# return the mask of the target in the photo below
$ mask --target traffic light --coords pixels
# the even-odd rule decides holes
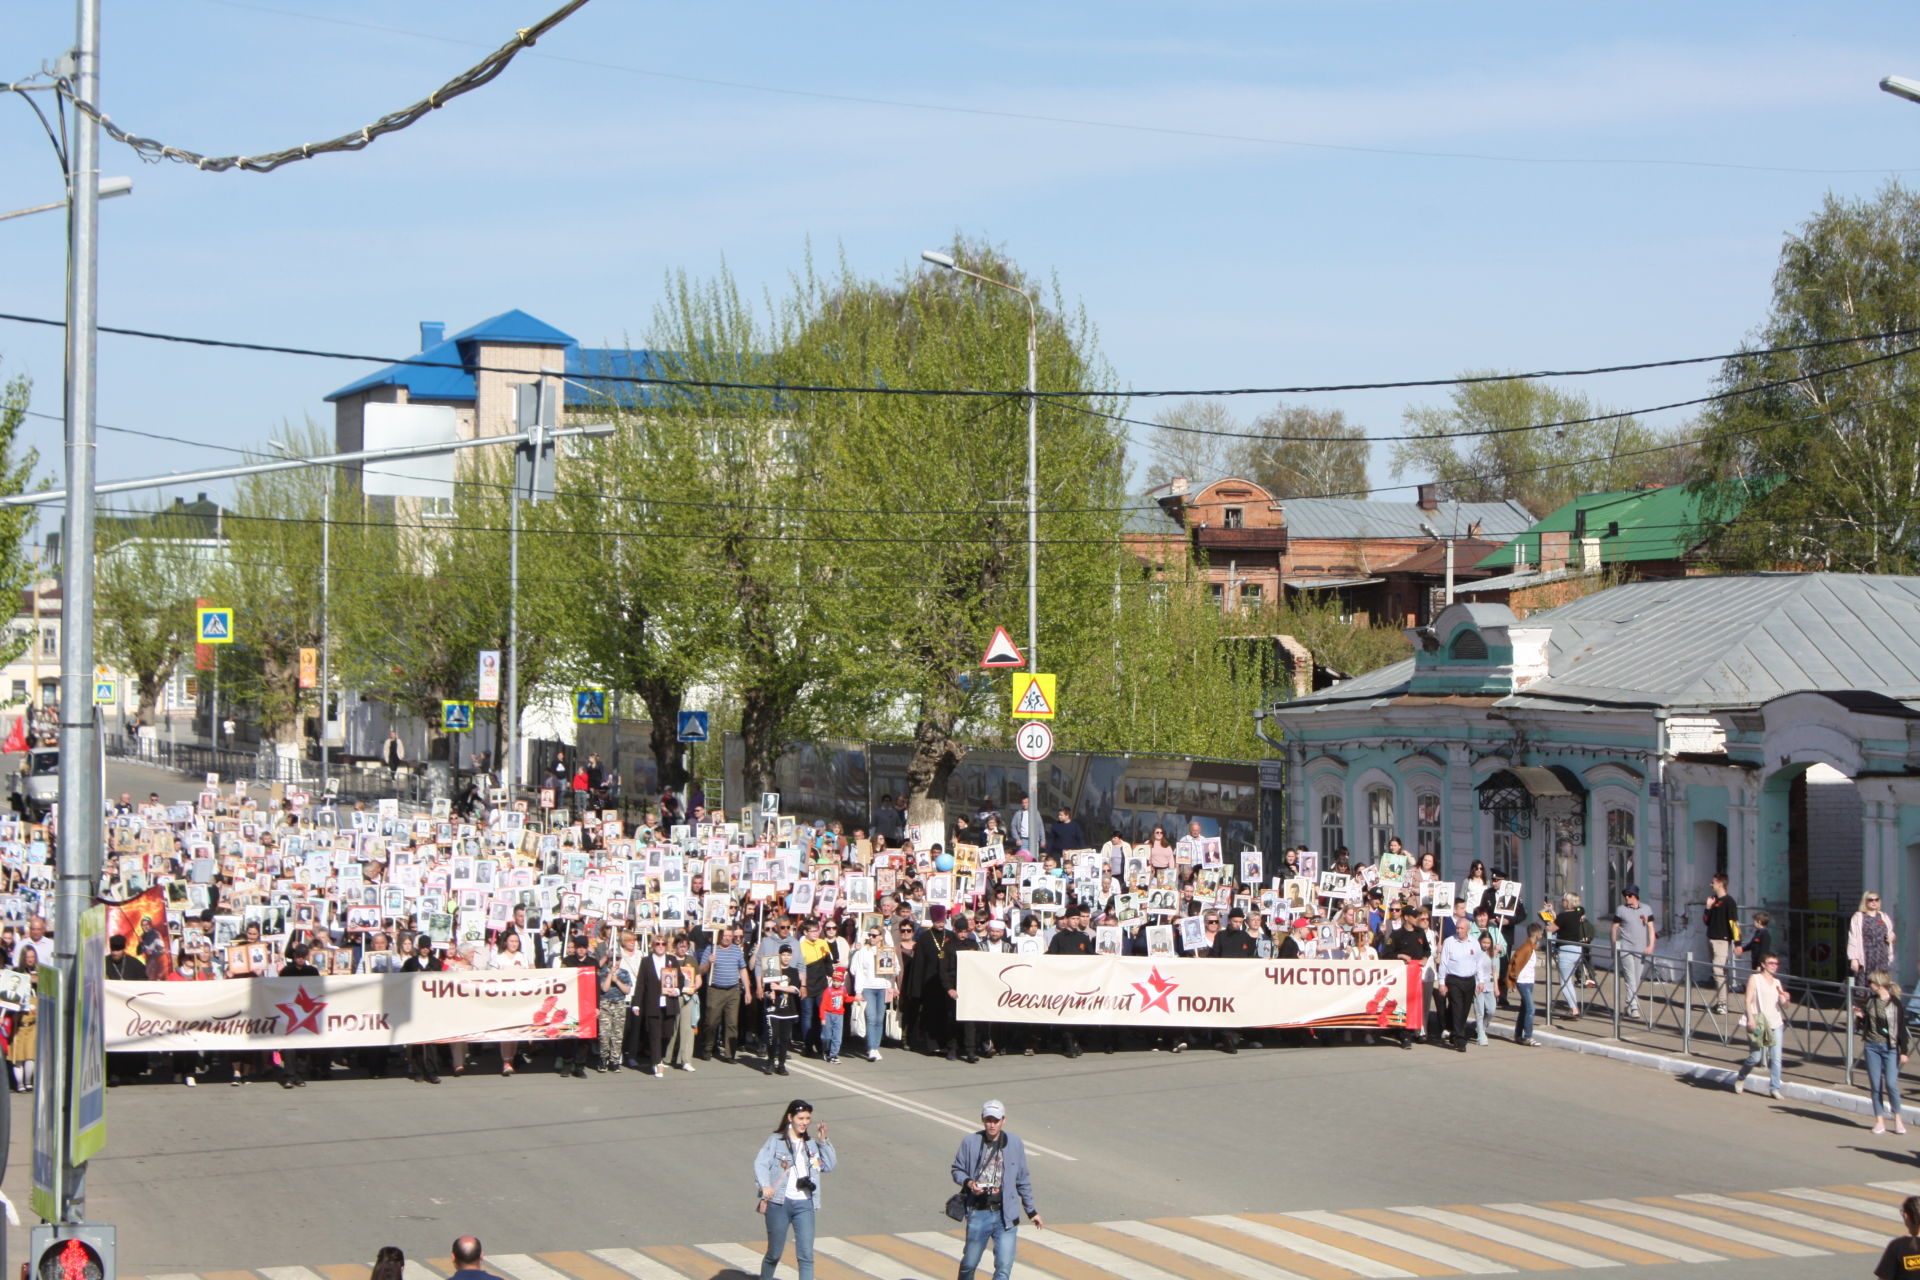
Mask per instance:
[[[32,1229],[25,1280],[115,1280],[114,1228],[110,1226],[93,1224],[43,1225]]]

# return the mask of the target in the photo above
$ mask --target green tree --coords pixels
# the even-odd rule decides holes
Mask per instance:
[[[99,660],[126,674],[133,680],[138,700],[136,724],[152,725],[158,697],[197,641],[196,600],[207,592],[220,558],[218,533],[208,518],[160,510],[103,526],[96,557],[95,607],[96,649]]]
[[[1786,240],[1774,278],[1771,309],[1754,337],[1759,349],[1839,339],[1859,339],[1810,350],[1744,354],[1725,362],[1719,379],[1722,390],[1737,393],[1705,414],[1705,532],[1717,554],[1739,565],[1794,564],[1849,572],[1912,573],[1920,570],[1920,363],[1904,352],[1917,345],[1910,331],[1920,327],[1920,195],[1893,181],[1872,198],[1846,199],[1829,195],[1818,212]],[[1909,336],[1882,338],[1866,335],[1905,330]]]
[[[1265,437],[1240,440],[1229,453],[1229,470],[1268,489],[1277,498],[1327,496],[1365,498],[1370,488],[1367,467],[1370,447],[1364,427],[1348,424],[1341,410],[1320,410],[1298,405],[1277,407],[1253,421],[1251,431]]]
[[[829,583],[839,602],[825,619],[838,632],[837,660],[890,700],[891,713],[910,727],[909,812],[917,821],[943,818],[946,784],[970,737],[1000,740],[1008,733],[1006,682],[980,678],[978,656],[996,624],[1021,634],[1025,611],[1027,407],[1022,396],[850,395],[795,393],[790,402],[819,474],[810,531],[835,543]],[[954,273],[921,268],[888,285],[857,278],[843,266],[835,275],[805,274],[779,372],[790,385],[831,383],[909,388],[1019,389],[1025,385],[1028,312],[1022,300]],[[1071,747],[1079,731],[1071,700],[1082,662],[1107,659],[1111,623],[1106,610],[1125,486],[1124,444],[1099,401],[1050,396],[1038,402],[1041,667],[1061,675],[1061,742]],[[1040,387],[1095,387],[1110,381],[1085,318],[1067,308],[1055,288],[1038,313]],[[951,252],[970,269],[1027,287],[1034,284],[1011,260],[985,246],[961,242]]]
[[[1447,482],[1455,499],[1467,502],[1515,500],[1537,516],[1548,513],[1583,493],[1633,487],[1643,483],[1660,455],[1644,453],[1661,442],[1660,436],[1630,416],[1582,423],[1608,413],[1579,392],[1566,392],[1534,380],[1457,384],[1447,405],[1413,407],[1403,415],[1407,429],[1422,438],[1395,443],[1392,454],[1393,473]],[[1582,424],[1534,430],[1539,424],[1576,422]],[[1464,377],[1483,376],[1470,370]]]
[[[39,462],[36,451],[19,449],[19,434],[30,402],[31,382],[25,375],[17,375],[0,386],[0,492],[20,495],[32,487],[33,471]],[[31,578],[32,566],[25,552],[37,513],[33,507],[0,507],[0,591],[15,602]],[[29,636],[0,634],[0,664],[10,662],[25,650]]]
[[[235,501],[222,523],[227,542],[208,595],[216,604],[234,608],[234,643],[219,647],[215,680],[223,705],[251,707],[264,740],[289,751],[301,741],[301,716],[312,696],[298,687],[299,649],[318,646],[324,478],[316,469],[301,469],[243,476],[236,483]]]

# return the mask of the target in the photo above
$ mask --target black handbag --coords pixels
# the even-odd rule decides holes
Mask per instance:
[[[967,1219],[969,1194],[964,1187],[949,1196],[943,1209],[947,1217],[956,1222],[963,1222]],[[976,1181],[996,1148],[983,1140],[980,1156],[975,1168],[972,1180]]]

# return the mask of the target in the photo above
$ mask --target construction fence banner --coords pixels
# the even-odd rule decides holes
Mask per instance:
[[[1420,962],[1397,960],[1237,960],[1166,957],[1067,956],[967,951],[959,952],[957,1016],[963,1020],[1067,1026],[1127,1026],[1172,1029],[1295,1027],[1420,1028],[1424,1001]]]
[[[428,1043],[561,1040],[597,1036],[596,975],[591,967],[480,972],[409,973],[159,982],[110,981],[106,982],[106,1050],[111,1051],[218,1051],[322,1049]]]

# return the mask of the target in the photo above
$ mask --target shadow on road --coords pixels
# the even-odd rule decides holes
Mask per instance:
[[[1778,1106],[1773,1109],[1780,1113],[1857,1129],[1863,1127],[1858,1118],[1829,1110],[1788,1106]]]
[[[1905,1167],[1920,1165],[1920,1154],[1912,1150],[1854,1146],[1847,1146],[1839,1149],[1871,1155]]]

